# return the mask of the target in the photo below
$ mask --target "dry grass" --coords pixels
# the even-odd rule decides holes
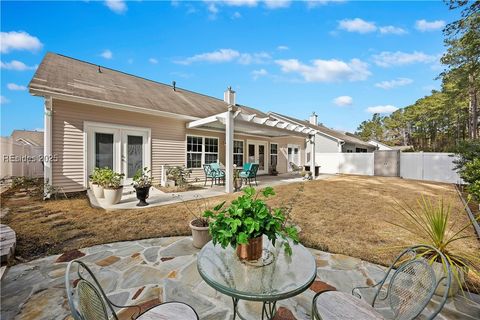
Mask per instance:
[[[274,187],[278,195],[268,201],[271,206],[282,206],[293,200],[294,204],[291,214],[294,221],[302,228],[301,241],[307,246],[335,253],[341,253],[384,265],[388,265],[397,250],[385,250],[400,245],[410,245],[418,243],[418,238],[387,222],[401,222],[402,218],[394,213],[395,200],[416,207],[416,199],[422,194],[433,197],[450,199],[453,205],[453,219],[458,220],[458,226],[468,223],[468,218],[452,185],[405,180],[394,178],[347,176],[339,176],[332,179],[285,185]],[[15,229],[18,238],[17,253],[26,259],[57,253],[72,249],[110,242],[145,238],[184,235],[189,234],[188,221],[192,218],[182,203],[138,210],[126,210],[109,212],[91,208],[85,196],[70,200],[42,201],[29,201],[14,200],[8,196],[2,196],[3,205],[12,209],[3,222]],[[459,249],[479,255],[480,249],[479,241],[474,238],[464,240]],[[212,205],[222,200],[231,200],[237,195],[226,195],[208,200]],[[38,208],[24,212],[18,207],[28,204]],[[467,231],[473,236],[473,227]]]

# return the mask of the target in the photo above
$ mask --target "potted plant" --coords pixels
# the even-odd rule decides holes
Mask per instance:
[[[174,167],[169,167],[166,172],[167,176],[167,186],[171,186],[171,180],[172,182],[173,180],[174,184],[173,186],[177,186],[181,188],[188,186],[188,183],[187,178],[190,177],[192,170],[185,167],[177,166]]]
[[[405,218],[405,223],[391,223],[413,234],[418,237],[421,243],[429,245],[435,248],[443,254],[449,262],[452,272],[452,281],[448,296],[454,296],[461,289],[465,288],[465,277],[470,271],[473,275],[480,276],[480,271],[478,267],[480,264],[480,256],[468,253],[458,249],[453,244],[473,236],[466,235],[464,231],[471,226],[471,222],[461,227],[456,227],[455,222],[451,221],[451,203],[445,203],[443,199],[436,202],[423,196],[417,202],[420,210],[411,207],[405,204],[404,205],[397,203],[399,208],[395,208],[396,212]],[[446,268],[442,263],[442,259],[435,251],[426,249],[419,254],[426,258],[433,268],[437,278],[438,279],[444,276]],[[442,283],[434,293],[441,296],[445,293],[445,285]],[[477,219],[480,220],[480,215]]]
[[[287,255],[292,255],[292,249],[289,240],[296,244],[298,243],[298,231],[294,226],[288,223],[286,216],[281,208],[271,208],[265,203],[265,199],[276,194],[271,186],[257,192],[253,187],[248,187],[243,190],[244,194],[231,202],[228,207],[223,208],[225,202],[221,203],[211,210],[206,210],[203,217],[211,219],[209,226],[210,233],[214,244],[219,244],[225,249],[229,244],[236,249],[236,253],[240,260],[257,260],[261,258],[263,250],[263,234],[275,245],[276,240],[280,238],[284,240],[282,244]]]
[[[276,169],[277,164],[276,163],[272,163],[269,167],[269,174],[273,176],[277,176],[278,175],[278,171]]]
[[[149,204],[145,201],[149,196],[149,191],[152,185],[152,181],[153,179],[150,174],[151,170],[146,167],[142,169],[138,169],[133,178],[133,186],[136,191],[136,196],[139,201],[136,206],[146,206]]]
[[[121,199],[123,191],[122,178],[123,180],[124,174],[119,173],[115,172],[111,169],[105,168],[103,174],[103,180],[102,184],[104,189],[104,196],[105,200],[108,205],[113,205],[118,203]]]
[[[95,167],[90,177],[91,187],[92,190],[96,198],[103,198],[104,196],[104,189],[103,184],[104,174],[104,170],[108,168],[101,168]]]
[[[209,232],[209,219],[202,216],[203,211],[207,211],[207,204],[204,199],[197,195],[196,194],[195,199],[193,202],[195,209],[191,208],[181,195],[175,194],[172,196],[179,198],[185,206],[188,212],[192,215],[193,219],[189,222],[189,226],[192,232],[193,246],[200,249],[207,243],[212,239]],[[197,211],[199,213],[194,213]],[[203,202],[203,204],[199,202]]]
[[[241,179],[240,175],[240,170],[236,170],[236,168],[234,168],[233,172],[233,176],[234,190],[235,192],[240,191],[243,183],[242,177]]]

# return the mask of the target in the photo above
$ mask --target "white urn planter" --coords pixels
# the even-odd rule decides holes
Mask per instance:
[[[454,272],[458,274],[458,277],[463,287],[465,283],[465,275],[464,271],[454,266],[451,266],[452,272],[450,288],[448,293],[448,297],[452,297],[456,295],[460,291],[461,287],[457,279],[454,275]],[[434,262],[432,265],[436,278],[439,279],[442,277],[446,276],[442,263]],[[435,292],[435,295],[439,296],[443,296],[445,292],[446,288],[446,280],[442,280]]]
[[[120,186],[122,187],[116,189],[112,189],[104,188],[104,196],[105,200],[108,205],[113,205],[119,203],[122,197],[123,191],[123,186]]]
[[[96,198],[104,198],[104,187],[100,185],[96,184],[92,184],[91,186],[94,194]]]
[[[192,224],[195,219],[191,221],[190,221],[189,225],[192,231],[193,242],[193,246],[196,248],[200,249],[207,243],[212,239],[210,234],[209,231],[209,227],[199,227]]]

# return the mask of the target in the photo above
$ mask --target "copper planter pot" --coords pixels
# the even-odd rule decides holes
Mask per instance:
[[[260,258],[262,257],[263,247],[263,238],[264,237],[260,236],[255,238],[249,239],[249,240],[248,244],[238,244],[236,249],[237,255],[238,256],[240,260],[248,260],[248,261],[261,259]]]

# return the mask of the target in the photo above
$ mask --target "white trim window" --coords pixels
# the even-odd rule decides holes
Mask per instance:
[[[244,152],[244,141],[242,140],[234,140],[233,157],[233,162],[237,167],[241,167],[243,166]]]
[[[278,164],[278,144],[276,143],[271,143],[270,146],[270,165],[276,169],[276,168]]]
[[[219,154],[219,143],[218,138],[197,136],[193,136],[187,135],[187,160],[186,162],[187,168],[202,168],[202,165],[212,163],[218,162]]]

